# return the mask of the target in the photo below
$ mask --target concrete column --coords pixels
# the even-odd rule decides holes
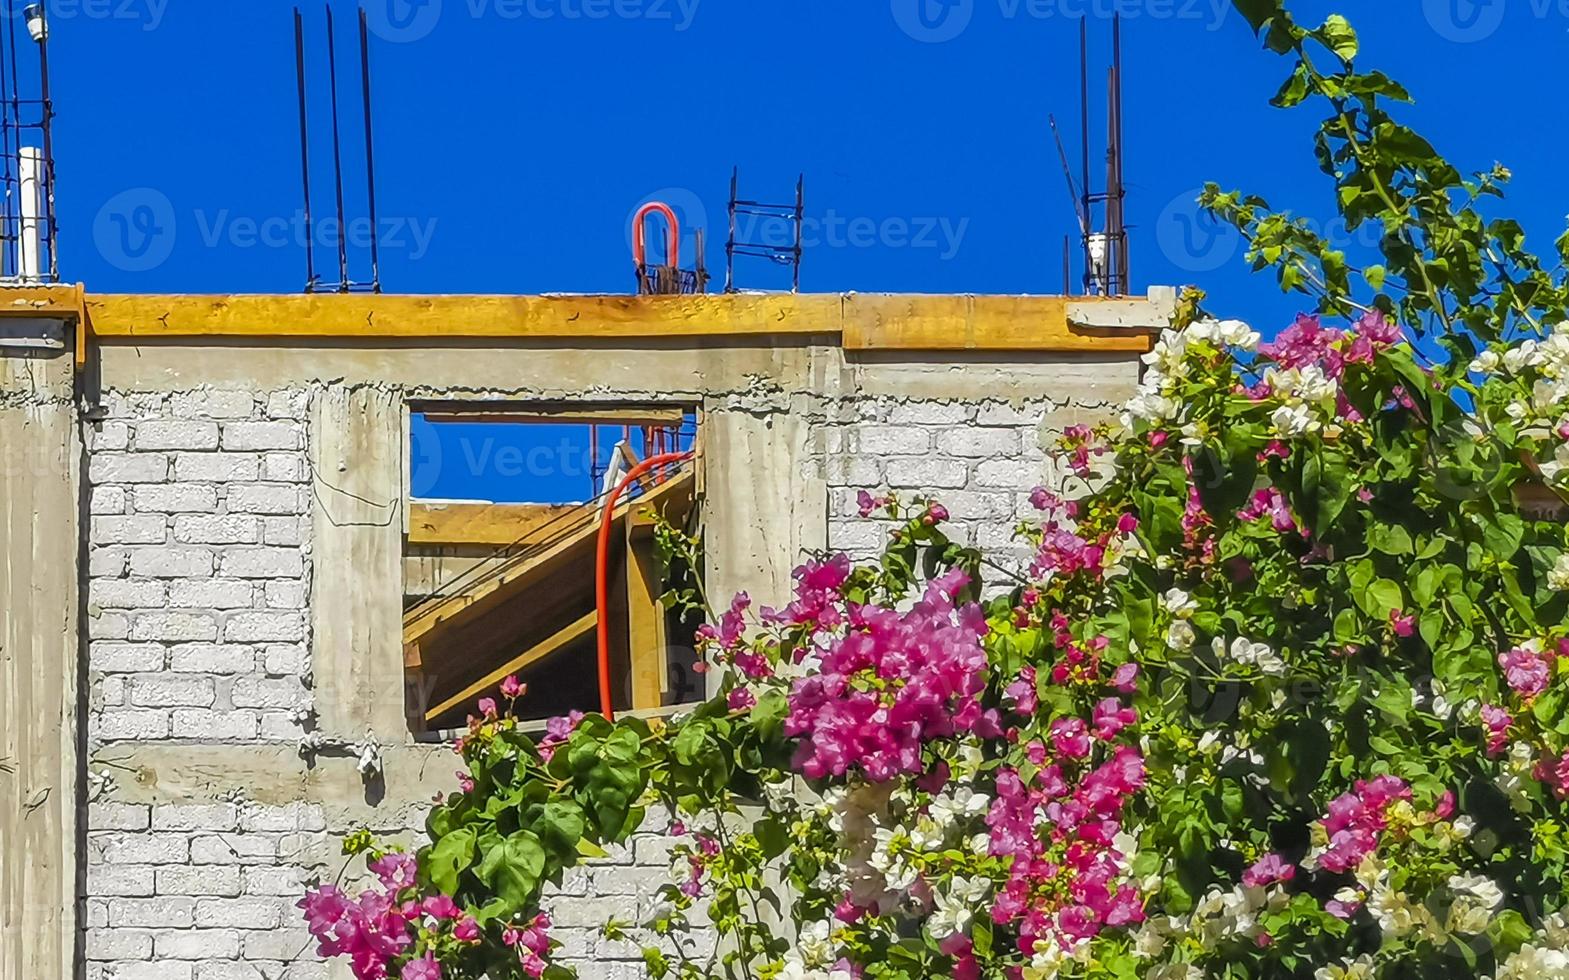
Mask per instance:
[[[402,395],[382,389],[330,387],[313,400],[309,438],[313,493],[312,655],[318,719],[326,736],[358,743],[371,731],[382,746],[403,743],[407,734],[402,636],[403,471],[406,448],[405,415]]]
[[[711,410],[704,415],[705,469],[704,535],[707,542],[707,592],[712,602],[725,606],[736,592],[747,591],[756,606],[783,606],[792,594],[792,570],[800,564],[805,551],[824,549],[827,539],[827,490],[818,461],[811,456],[811,425],[805,418],[782,411],[758,414],[743,410]]]
[[[0,351],[0,532],[0,980],[65,980],[73,976],[78,938],[78,776],[82,764],[78,747],[80,443],[72,399],[72,359],[69,352],[25,353],[13,349]]]

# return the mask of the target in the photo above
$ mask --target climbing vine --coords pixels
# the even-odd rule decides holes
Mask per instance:
[[[1267,342],[1247,323],[1210,316],[1192,290],[1149,356],[1141,386],[1116,424],[1069,429],[1060,448],[1071,486],[1033,493],[1037,516],[1016,529],[1033,556],[1020,568],[950,541],[940,501],[862,494],[863,516],[891,527],[886,553],[872,564],[824,554],[802,562],[788,606],[756,609],[740,595],[699,631],[702,662],[719,677],[715,698],[668,723],[571,715],[530,736],[496,703],[483,701],[458,749],[466,769],[459,789],[434,807],[418,854],[387,852],[364,836],[350,841],[380,883],[355,896],[324,886],[301,902],[323,955],[349,957],[359,978],[567,977],[554,952],[546,886],[625,841],[659,810],[675,839],[673,877],[650,916],[606,930],[642,942],[653,978],[1232,978],[1540,978],[1569,976],[1569,711],[1569,542],[1564,525],[1528,513],[1522,495],[1569,492],[1569,333],[1563,239],[1550,265],[1529,253],[1519,224],[1482,214],[1509,179],[1501,166],[1466,178],[1388,112],[1410,96],[1380,72],[1358,70],[1359,39],[1342,16],[1304,28],[1275,0],[1235,0],[1265,44],[1292,64],[1275,104],[1325,109],[1314,149],[1348,224],[1377,223],[1382,262],[1357,267],[1302,222],[1243,194],[1207,188],[1203,201],[1247,237],[1250,260],[1313,307]],[[694,568],[695,543],[667,529],[661,551]],[[671,602],[706,606],[700,583],[683,577]]]

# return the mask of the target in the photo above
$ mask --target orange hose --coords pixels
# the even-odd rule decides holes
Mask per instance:
[[[611,527],[617,502],[625,490],[649,469],[666,464],[673,464],[691,458],[693,453],[689,451],[652,456],[638,463],[609,495],[604,505],[597,548],[596,569],[596,586],[598,649],[598,668],[601,709],[604,718],[614,720],[610,670],[608,608],[608,569]]]
[[[646,252],[646,235],[645,220],[651,213],[660,213],[666,220],[666,263],[670,268],[678,267],[680,262],[679,253],[680,231],[679,220],[674,210],[668,205],[661,202],[651,202],[644,205],[635,213],[633,221],[633,247],[635,263],[640,267],[647,265]]]

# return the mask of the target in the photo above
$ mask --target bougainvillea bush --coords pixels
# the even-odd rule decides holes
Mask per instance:
[[[1500,168],[1466,180],[1383,109],[1407,96],[1382,74],[1356,72],[1357,38],[1342,17],[1306,30],[1275,3],[1240,0],[1238,8],[1294,69],[1276,102],[1328,105],[1317,153],[1348,222],[1382,225],[1381,264],[1358,267],[1301,223],[1255,199],[1208,190],[1205,201],[1247,236],[1250,257],[1313,309],[1263,340],[1249,324],[1207,316],[1191,292],[1147,359],[1142,383],[1119,420],[1064,436],[1068,486],[1034,492],[1035,516],[1017,529],[1034,550],[1027,567],[1007,570],[946,538],[940,501],[862,494],[863,512],[894,527],[879,563],[821,554],[803,562],[788,606],[756,609],[741,595],[700,631],[705,661],[721,680],[716,698],[669,723],[572,715],[533,737],[487,701],[459,747],[466,772],[428,821],[431,844],[410,857],[356,838],[380,884],[357,896],[322,887],[301,903],[324,954],[349,957],[358,978],[559,977],[544,886],[636,831],[653,808],[672,814],[673,878],[642,922],[606,924],[609,934],[641,938],[651,977],[846,980],[850,978],[1497,978],[1569,978],[1569,624],[1569,545],[1564,524],[1531,516],[1519,501],[1569,490],[1569,320],[1562,281],[1525,250],[1518,225],[1479,212],[1507,176]]]

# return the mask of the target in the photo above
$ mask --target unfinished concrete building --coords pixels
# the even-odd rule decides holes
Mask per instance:
[[[444,422],[605,424],[688,431],[694,458],[657,470],[609,513],[614,707],[668,712],[702,693],[681,673],[682,638],[657,603],[663,586],[648,543],[655,514],[702,531],[709,592],[777,604],[803,551],[876,552],[881,529],[855,514],[861,487],[938,491],[960,535],[1001,550],[1033,486],[1049,480],[1045,448],[1065,425],[1105,417],[1136,385],[1139,357],[1173,312],[1169,291],[1138,299],[987,296],[757,295],[628,297],[428,296],[107,296],[61,286],[0,292],[0,889],[0,980],[299,980],[337,974],[316,958],[294,904],[309,881],[339,873],[341,837],[361,827],[416,842],[431,796],[455,785],[445,733],[509,671],[530,680],[533,712],[597,707],[595,545],[606,518],[597,500],[578,506],[423,502],[412,490],[411,414]],[[635,918],[665,874],[668,842],[655,825],[605,862],[573,871],[553,907],[567,958],[588,978],[641,976],[636,949],[597,935],[607,917]]]

